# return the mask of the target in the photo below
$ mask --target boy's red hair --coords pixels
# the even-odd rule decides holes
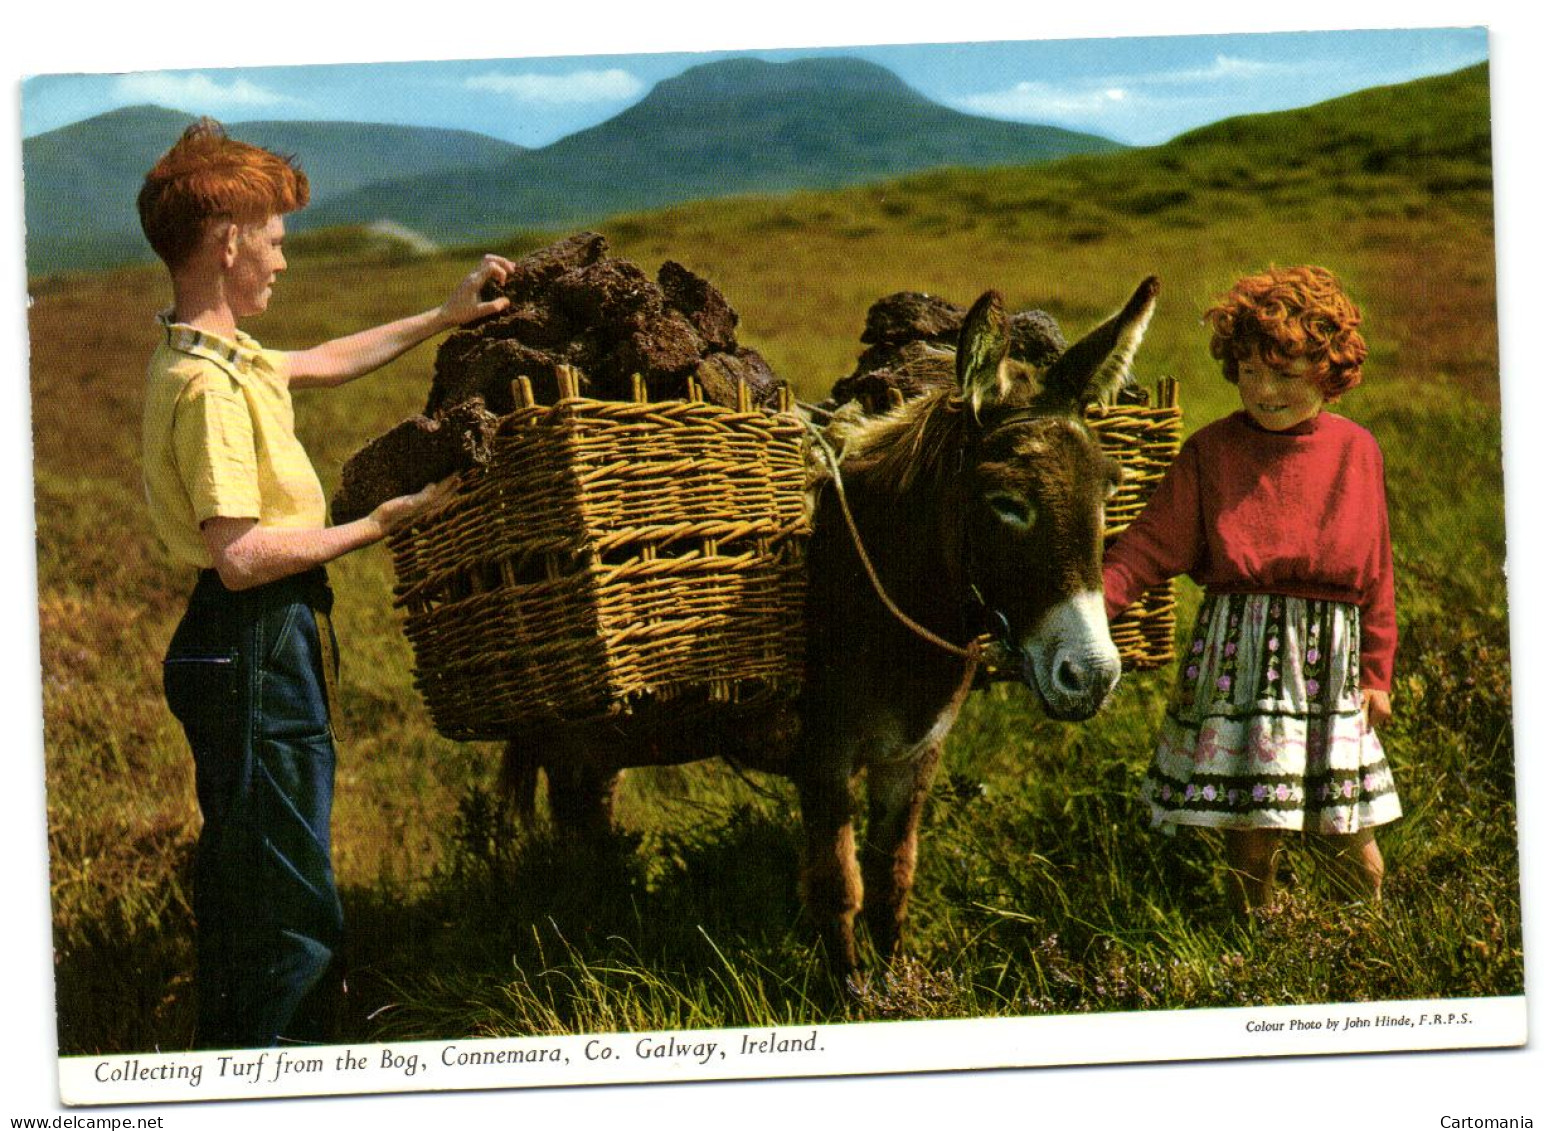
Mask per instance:
[[[1239,280],[1225,297],[1202,316],[1213,327],[1210,354],[1223,362],[1225,379],[1237,384],[1239,359],[1256,353],[1271,368],[1286,369],[1301,360],[1309,365],[1304,377],[1316,386],[1325,398],[1331,400],[1360,383],[1368,346],[1357,329],[1362,316],[1331,272],[1315,265],[1271,269]]]
[[[309,198],[309,182],[294,160],[228,137],[219,123],[206,116],[188,127],[176,143],[147,174],[137,200],[142,228],[155,253],[174,271],[186,262],[203,238],[210,222],[254,223],[304,207]]]

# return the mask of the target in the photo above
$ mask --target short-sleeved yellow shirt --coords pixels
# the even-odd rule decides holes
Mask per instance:
[[[326,524],[326,500],[321,484],[295,433],[285,354],[263,349],[255,340],[237,330],[234,342],[170,320],[162,314],[163,337],[150,362],[145,393],[142,442],[144,481],[153,529],[175,562],[208,569],[213,565],[199,528],[212,517],[254,518],[264,527],[319,528]]]

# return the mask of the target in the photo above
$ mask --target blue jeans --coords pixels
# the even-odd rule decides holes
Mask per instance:
[[[266,1047],[285,1040],[321,1040],[313,995],[338,947],[343,920],[330,862],[330,822],[335,762],[328,691],[336,676],[336,648],[330,625],[331,592],[320,569],[248,590],[228,591],[213,571],[203,571],[168,649],[163,669],[166,698],[192,746],[203,826],[195,858],[193,906],[197,927],[198,1048]]]

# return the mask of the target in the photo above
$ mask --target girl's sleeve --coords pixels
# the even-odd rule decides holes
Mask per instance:
[[[1204,544],[1199,484],[1199,458],[1193,442],[1187,441],[1141,513],[1106,552],[1104,564],[1104,589],[1107,616],[1112,620],[1149,588],[1179,574],[1190,572],[1200,558]]]
[[[1370,574],[1364,587],[1361,607],[1360,686],[1364,689],[1387,691],[1391,689],[1397,638],[1393,560],[1381,452],[1374,446],[1368,487],[1372,521],[1369,525],[1376,533],[1377,542],[1371,559]]]

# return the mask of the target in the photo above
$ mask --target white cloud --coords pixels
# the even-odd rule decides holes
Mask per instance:
[[[1132,99],[1132,92],[1122,87],[1105,87],[1098,89],[1077,90],[1034,81],[1022,81],[1007,89],[970,95],[958,100],[955,104],[964,109],[993,116],[1017,119],[1059,119],[1097,115],[1116,106],[1128,107]]]
[[[113,95],[124,103],[152,102],[192,111],[221,110],[271,106],[297,102],[294,98],[263,88],[243,78],[221,83],[202,73],[139,72],[118,76],[113,85]]]
[[[1180,70],[1108,75],[1068,84],[1054,84],[1032,81],[1020,82],[1008,88],[965,96],[953,103],[962,108],[989,115],[1013,118],[1048,118],[1085,117],[1118,108],[1129,110],[1142,103],[1152,104],[1158,97],[1167,103],[1175,100],[1172,88],[1280,78],[1305,69],[1302,63],[1269,62],[1219,54],[1207,65]],[[1190,101],[1182,95],[1180,101]]]
[[[1157,72],[1134,76],[1122,80],[1132,84],[1177,85],[1223,81],[1247,81],[1269,76],[1282,76],[1310,68],[1311,64],[1254,60],[1218,54],[1208,66],[1176,71]]]
[[[580,104],[614,102],[636,97],[645,90],[645,84],[627,71],[613,68],[605,70],[583,70],[560,75],[487,73],[465,79],[466,89],[500,94],[520,101],[548,104]]]
[[[1313,74],[1313,64],[1303,60],[1275,62],[1218,54],[1205,64],[1179,69],[1107,74],[1053,83],[1026,80],[1002,89],[972,94],[949,100],[951,105],[966,111],[1011,120],[1054,123],[1079,128],[1147,137],[1153,131],[1142,124],[1175,118],[1174,125],[1165,127],[1170,133],[1208,119],[1195,114],[1198,109],[1217,105],[1221,114],[1220,90],[1227,89],[1229,98],[1237,99],[1242,93],[1277,86],[1294,75]]]

